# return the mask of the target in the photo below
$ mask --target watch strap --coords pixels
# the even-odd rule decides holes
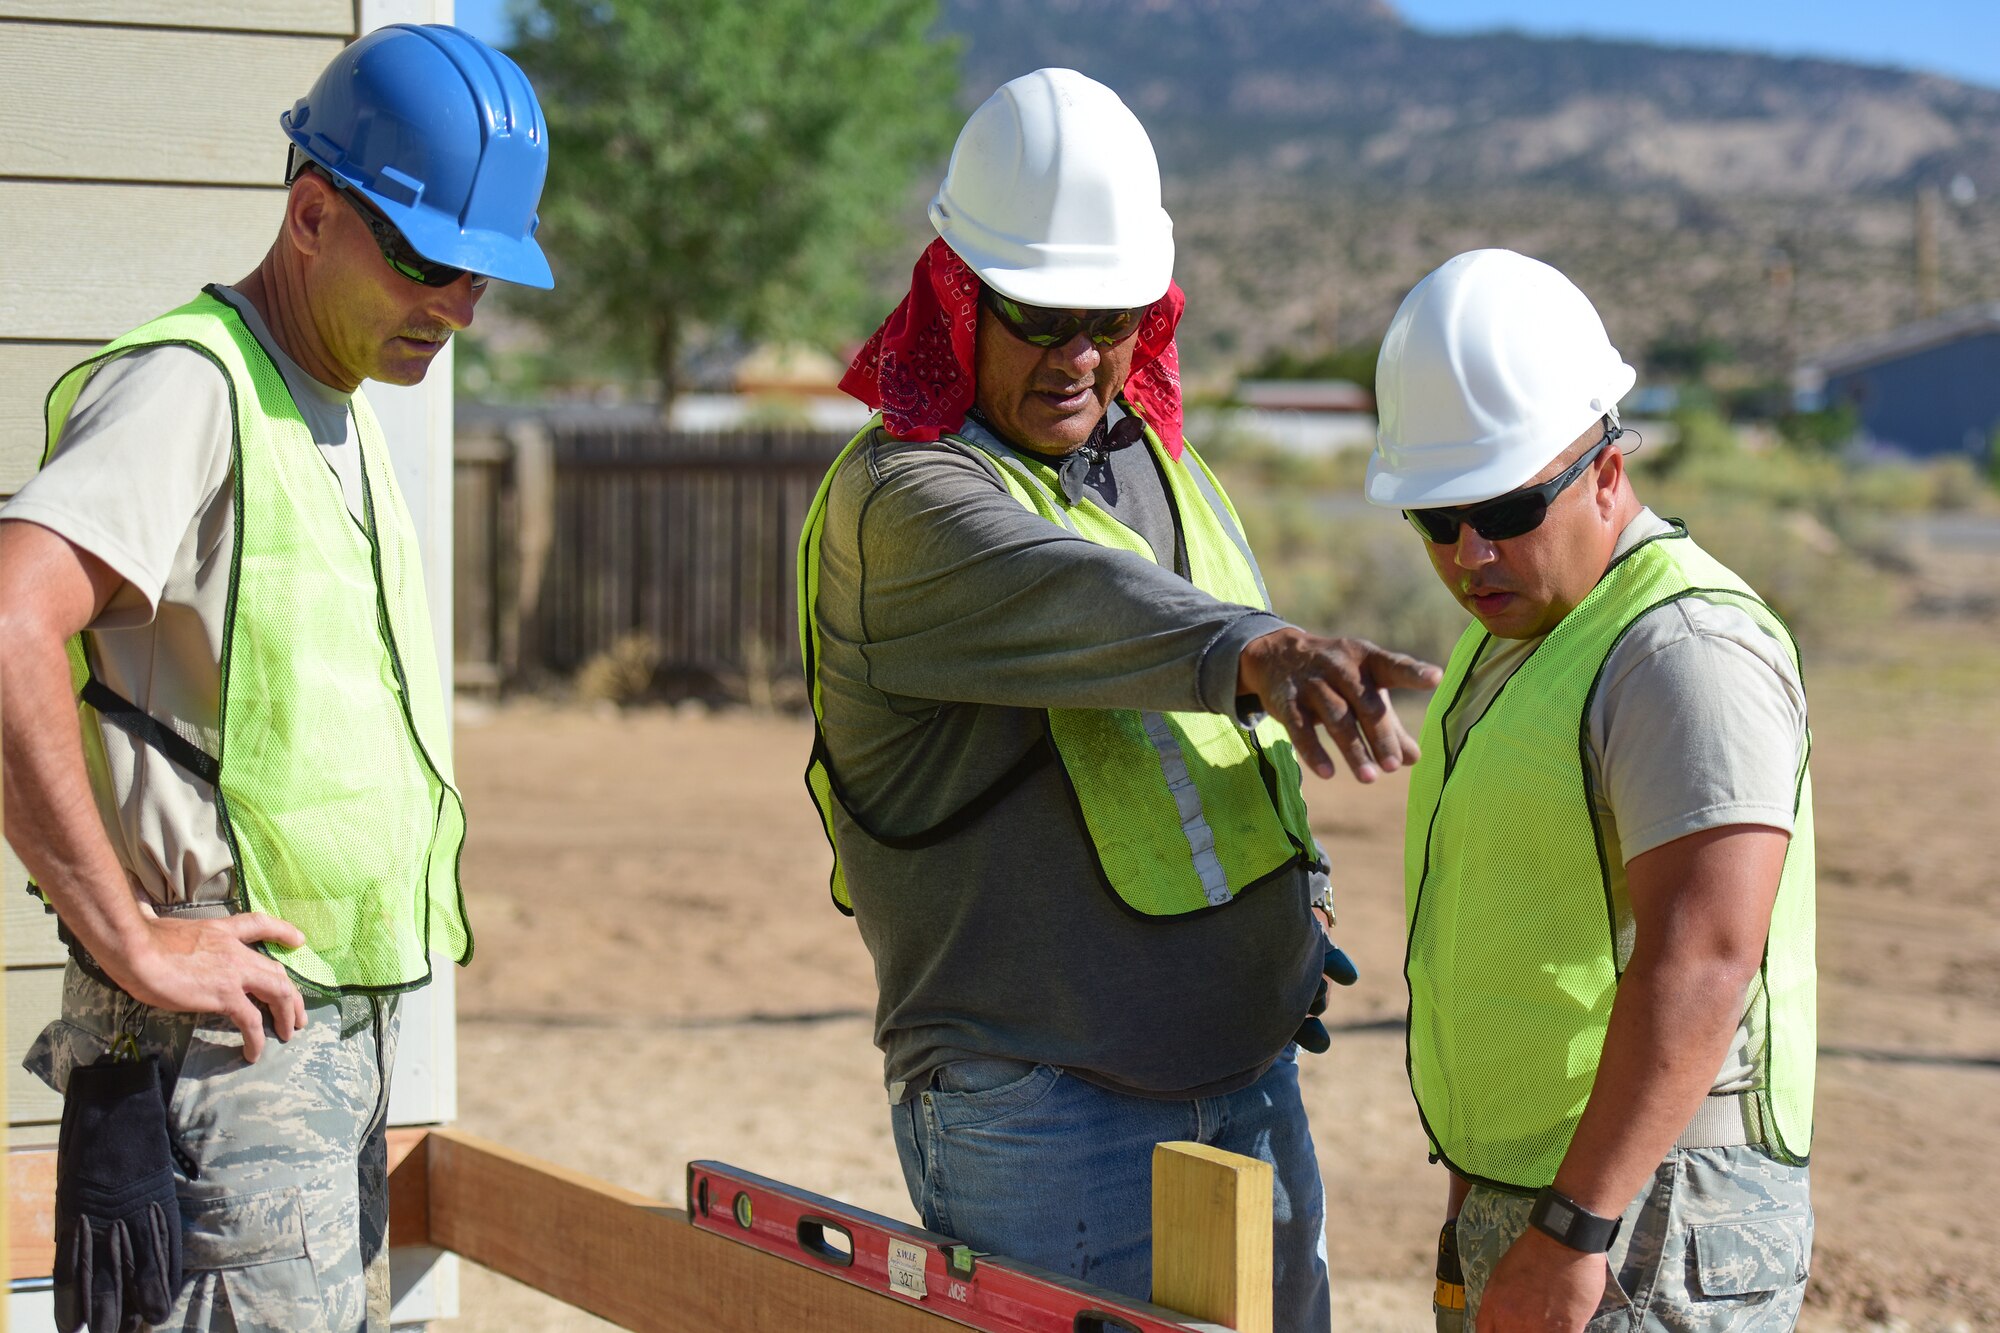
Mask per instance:
[[[1615,1240],[1622,1226],[1622,1217],[1608,1218],[1595,1214],[1553,1188],[1547,1186],[1537,1194],[1529,1219],[1530,1225],[1570,1248],[1583,1253],[1600,1254],[1607,1252]]]

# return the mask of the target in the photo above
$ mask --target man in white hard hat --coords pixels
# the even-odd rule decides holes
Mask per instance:
[[[1433,1150],[1453,1173],[1440,1270],[1440,1322],[1452,1321],[1450,1252],[1462,1263],[1463,1310],[1483,1332],[1637,1327],[1734,1331],[1790,1328],[1800,1309],[1812,1236],[1807,1174],[1815,1058],[1814,865],[1806,703],[1794,643],[1782,620],[1743,581],[1639,502],[1621,456],[1617,402],[1635,382],[1587,298],[1556,269],[1507,250],[1480,250],[1451,259],[1410,292],[1387,332],[1377,372],[1381,435],[1366,478],[1370,501],[1405,512],[1442,580],[1475,619],[1457,646],[1424,724],[1425,763],[1413,771],[1406,839],[1410,1079]]]
[[[833,465],[806,522],[801,545],[801,632],[819,735],[807,777],[836,854],[832,890],[871,948],[881,992],[876,1028],[905,1178],[926,1225],[970,1243],[1141,1298],[1150,1292],[1150,1160],[1156,1142],[1191,1138],[1272,1161],[1277,1181],[1275,1298],[1280,1328],[1328,1328],[1322,1192],[1299,1091],[1292,1038],[1325,1047],[1315,1013],[1330,953],[1313,909],[1327,878],[1300,799],[1300,759],[1330,777],[1321,727],[1363,782],[1417,758],[1385,700],[1388,686],[1428,686],[1437,670],[1358,641],[1312,637],[1271,615],[1248,545],[1215,479],[1182,440],[1173,330],[1182,306],[1156,161],[1145,131],[1113,92],[1074,72],[1050,68],[1007,83],[966,125],[930,215],[939,234],[917,266],[909,296],[858,356],[843,385],[881,412]]]

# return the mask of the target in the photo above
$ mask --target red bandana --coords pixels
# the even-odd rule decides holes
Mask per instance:
[[[982,282],[941,238],[930,244],[914,268],[910,292],[856,355],[839,387],[872,408],[882,409],[889,432],[900,440],[931,441],[960,427],[975,400],[974,355],[977,310]],[[1185,304],[1181,289],[1170,283],[1166,293],[1144,315],[1123,397],[1152,426],[1170,455],[1178,460],[1183,450],[1181,393],[1174,333]]]

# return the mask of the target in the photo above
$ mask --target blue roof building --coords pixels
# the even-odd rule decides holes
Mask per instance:
[[[1838,348],[1803,365],[1797,382],[1803,399],[1829,408],[1845,405],[1855,410],[1866,442],[1919,458],[1959,454],[1978,459],[1987,458],[2000,428],[2000,301],[1960,309]]]

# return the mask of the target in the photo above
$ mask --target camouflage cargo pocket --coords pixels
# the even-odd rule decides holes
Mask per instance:
[[[37,1077],[52,1090],[59,1094],[65,1093],[71,1070],[92,1064],[110,1050],[109,1042],[96,1032],[58,1018],[46,1025],[21,1060],[23,1069]]]
[[[1696,1294],[1706,1298],[1758,1297],[1782,1290],[1805,1279],[1809,1260],[1807,1219],[1803,1216],[1785,1216],[1698,1225],[1691,1228]]]
[[[305,1214],[300,1189],[287,1187],[254,1193],[181,1200],[184,1265],[197,1290],[207,1289],[207,1302],[226,1306],[239,1332],[301,1333],[330,1326],[316,1271],[309,1255]]]
[[[182,1199],[184,1265],[191,1270],[222,1270],[306,1257],[305,1230],[297,1188],[283,1188],[245,1196],[228,1195],[198,1200]]]

